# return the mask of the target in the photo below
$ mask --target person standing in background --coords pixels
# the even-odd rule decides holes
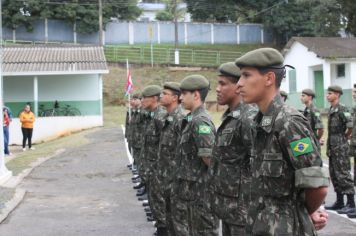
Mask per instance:
[[[32,145],[33,123],[34,125],[35,120],[35,116],[33,112],[31,111],[30,106],[31,105],[27,104],[24,109],[22,113],[21,111],[20,118],[21,126],[23,137],[22,148],[23,146],[23,151],[26,151],[26,142],[28,139],[28,145],[29,149],[33,150],[35,149]]]
[[[11,155],[11,152],[10,154],[8,146],[9,144],[9,127],[11,120],[12,122],[11,112],[8,107],[3,107],[3,126],[4,144],[4,154],[7,155]]]

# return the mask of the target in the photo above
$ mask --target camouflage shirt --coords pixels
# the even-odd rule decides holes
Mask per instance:
[[[356,153],[356,106],[354,107],[353,108],[353,126],[351,142],[350,148],[351,146],[351,151],[352,153],[350,154],[355,155]]]
[[[219,194],[233,197],[237,197],[241,194],[238,192],[245,190],[245,186],[249,186],[250,179],[249,166],[251,156],[252,140],[252,121],[257,112],[256,108],[246,104],[242,103],[232,111],[228,110],[223,114],[222,123],[218,129],[213,150],[213,159],[212,172],[213,178],[212,182],[214,190]],[[240,184],[244,184],[244,187],[240,188]]]
[[[321,119],[320,111],[313,105],[315,104],[310,104],[310,106],[306,106],[306,107],[304,110],[303,114],[308,120],[312,129],[313,130],[316,137],[317,137],[317,130],[319,129],[323,129],[324,127],[322,122]]]
[[[320,166],[322,161],[316,145],[316,139],[311,130],[307,119],[300,113],[296,110],[282,103],[278,94],[272,101],[264,115],[260,111],[255,118],[256,126],[256,136],[254,140],[254,149],[257,156],[251,160],[251,166],[252,179],[251,186],[251,197],[252,201],[249,207],[248,216],[247,235],[315,235],[314,227],[309,217],[305,204],[303,190],[306,188],[317,188],[323,186],[328,186],[328,172]]]
[[[148,114],[145,128],[144,132],[143,143],[144,155],[144,159],[150,161],[156,161],[158,157],[158,152],[159,142],[161,130],[163,126],[164,117],[166,113],[166,110],[159,106],[153,111],[149,111]]]
[[[345,135],[347,128],[353,128],[352,117],[348,109],[348,108],[341,104],[339,104],[335,107],[330,107],[328,115],[328,134],[327,147],[329,148],[332,146],[343,144],[347,143],[347,139]]]
[[[188,115],[182,120],[181,135],[179,143],[178,152],[180,164],[178,170],[177,177],[180,179],[195,182],[204,182],[207,175],[208,166],[203,161],[202,157],[208,158],[212,158],[212,151],[215,135],[215,128],[210,117],[202,105]]]
[[[167,113],[164,119],[164,123],[161,132],[158,155],[157,168],[158,175],[159,179],[164,181],[166,183],[163,185],[167,185],[172,182],[173,178],[175,174],[178,163],[176,157],[176,151],[180,135],[180,128],[181,122],[184,116],[182,108],[179,105],[174,111],[169,114]]]
[[[138,149],[140,149],[142,145],[142,133],[144,129],[145,123],[145,111],[139,108],[137,110],[136,108],[132,115],[132,119],[131,124],[132,128],[131,135],[132,138],[131,139],[135,142],[132,142],[132,147]]]

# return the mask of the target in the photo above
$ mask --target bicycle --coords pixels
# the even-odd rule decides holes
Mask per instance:
[[[50,109],[44,110],[44,113],[43,113],[45,117],[56,116],[80,116],[81,114],[80,110],[67,104],[66,103],[65,107],[60,107],[58,101],[55,101],[54,106],[54,107]]]

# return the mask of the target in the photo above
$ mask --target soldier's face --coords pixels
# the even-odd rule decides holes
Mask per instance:
[[[223,76],[219,76],[218,79],[218,84],[216,89],[217,97],[217,101],[219,105],[224,105],[228,104],[232,101],[238,96],[239,96],[239,92],[238,88],[237,83],[232,82],[231,80]]]
[[[155,105],[156,101],[157,103],[157,97],[155,96],[151,96],[153,97],[144,97],[142,100],[142,106],[144,109],[148,109],[148,110],[152,109]]]
[[[174,93],[168,89],[164,89],[160,95],[160,104],[165,107],[170,105],[175,101],[176,95],[172,94]]]
[[[327,98],[328,102],[333,102],[337,100],[339,96],[338,93],[332,92],[333,91],[328,91],[326,98]]]
[[[256,68],[252,67],[245,67],[241,68],[241,76],[238,83],[238,86],[240,90],[240,94],[242,97],[244,102],[249,103],[257,103],[262,100],[264,99],[265,89],[266,91],[266,86],[271,86],[271,82],[268,74],[262,75]]]
[[[356,101],[356,88],[354,88],[353,91],[352,95],[354,100]]]
[[[195,92],[186,91],[182,91],[180,98],[181,102],[182,105],[185,109],[190,110],[193,108],[194,104],[195,96]]]
[[[305,104],[309,102],[312,98],[312,97],[302,93],[301,98],[302,103]]]

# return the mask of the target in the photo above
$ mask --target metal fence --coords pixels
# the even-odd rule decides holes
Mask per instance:
[[[153,64],[175,64],[175,49],[171,48],[141,47],[117,46],[105,46],[105,52],[106,58],[108,62],[125,62],[127,58],[129,61],[134,63]],[[216,66],[226,62],[233,61],[242,55],[242,52],[217,51],[207,50],[183,49],[179,49],[179,65],[196,66]]]

